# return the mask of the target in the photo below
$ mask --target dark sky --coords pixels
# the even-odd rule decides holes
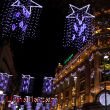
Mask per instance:
[[[59,62],[63,63],[64,61],[70,54],[75,53],[76,53],[76,50],[72,48],[63,48],[62,44],[62,40],[64,31],[65,15],[66,17],[68,12],[69,6],[69,4],[73,4],[77,6],[81,7],[88,4],[92,4],[92,6],[96,6],[96,5],[100,7],[100,5],[97,1],[97,3],[89,0],[81,0],[84,1],[86,2],[81,2],[82,1],[80,0],[33,0],[43,6],[43,8],[41,12],[41,15],[39,19],[39,38],[26,40],[23,44],[17,41],[13,40],[11,41],[11,45],[14,56],[14,61],[17,73],[18,74],[29,74],[35,77],[34,92],[37,96],[40,96],[41,94],[43,79],[44,76],[50,76],[54,77],[55,73],[55,69],[57,65]],[[5,0],[5,2],[7,1],[8,3],[8,0]],[[75,2],[77,1],[81,1],[79,2]],[[103,5],[104,3],[107,5],[104,1]]]
[[[48,2],[44,4],[41,3],[39,3],[43,5],[44,8],[41,12],[40,20],[39,18],[40,34],[39,32],[40,37],[35,39],[30,39],[25,41],[23,45],[19,42],[15,41],[11,41],[12,48],[14,55],[14,60],[16,68],[18,74],[30,74],[35,77],[35,84],[34,91],[38,96],[41,95],[42,86],[43,82],[43,77],[46,76],[50,76],[54,77],[55,73],[55,69],[57,65],[59,62],[63,63],[66,58],[75,51],[72,49],[67,49],[63,48],[62,43],[64,29],[64,25],[66,13],[65,14],[64,6],[63,1],[55,0],[52,1],[50,0],[45,2]],[[67,7],[66,7],[67,9],[69,8]],[[72,51],[69,51],[70,50]]]

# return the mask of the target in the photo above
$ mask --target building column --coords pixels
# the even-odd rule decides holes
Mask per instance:
[[[98,54],[97,53],[96,51],[94,60],[95,62],[94,61],[95,65],[94,63],[95,75],[95,79],[94,84],[95,84],[94,88],[96,96],[100,91],[100,81],[99,68],[99,63],[100,59]]]

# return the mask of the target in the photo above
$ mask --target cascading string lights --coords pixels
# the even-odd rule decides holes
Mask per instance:
[[[32,92],[31,90],[32,80],[35,78],[30,76],[31,75],[23,75],[22,73],[22,81],[20,89],[20,92],[27,93],[31,93]]]
[[[42,6],[31,0],[19,0],[15,1],[9,0],[11,1],[6,1],[6,3],[4,3],[4,7],[6,8],[5,10],[2,6],[2,37],[8,38],[13,37],[17,38],[19,40],[17,41],[25,42],[23,41],[27,38],[34,38],[39,36],[39,30],[38,32],[39,23],[38,23],[42,7]]]
[[[44,77],[43,88],[43,93],[47,95],[50,95],[52,93],[53,87],[53,77]]]
[[[3,92],[7,92],[8,91],[9,81],[12,75],[10,75],[6,73],[0,73],[0,90],[5,91]]]
[[[79,8],[75,6],[70,4],[70,8],[72,11],[72,13],[69,11],[70,14],[67,16],[66,17],[65,28],[64,33],[63,46],[66,47],[76,47],[78,50],[79,52],[84,46],[84,45],[93,41],[92,30],[93,32],[93,25],[92,23],[94,16],[88,13],[90,5],[87,5],[81,8]]]

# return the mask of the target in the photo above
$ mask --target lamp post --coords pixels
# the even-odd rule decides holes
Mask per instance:
[[[75,88],[75,97],[74,101],[75,101],[74,103],[75,107],[74,105],[74,110],[76,110],[76,86],[77,80],[77,76],[74,76]]]
[[[104,85],[105,93],[105,110],[107,110],[107,99],[106,86],[106,77],[104,77],[104,81],[105,81]],[[104,58],[104,75],[105,73],[105,61],[108,60],[109,60],[109,56],[107,55],[105,55]]]

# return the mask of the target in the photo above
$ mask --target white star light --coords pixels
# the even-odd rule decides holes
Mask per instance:
[[[23,75],[22,73],[22,78],[29,78],[30,81],[31,78],[35,78],[30,76],[31,75]]]
[[[13,76],[6,73],[0,73],[0,76],[5,76],[9,78],[11,76]]]
[[[78,11],[80,12],[84,12],[85,19],[86,18],[94,18],[96,16],[91,15],[93,14],[88,13],[88,11],[90,7],[90,5],[87,5],[81,8],[79,8],[73,5],[69,4],[72,11],[72,13],[65,17],[68,18],[76,18],[76,16],[75,16],[77,12]],[[76,10],[77,10],[76,12],[75,10]]]
[[[28,12],[31,14],[32,8],[42,8],[42,6],[32,0],[29,0],[30,3],[35,5],[30,5],[29,8],[30,8]],[[18,0],[11,5],[11,6],[15,7],[19,7],[23,8],[24,5],[19,1],[21,0]]]

